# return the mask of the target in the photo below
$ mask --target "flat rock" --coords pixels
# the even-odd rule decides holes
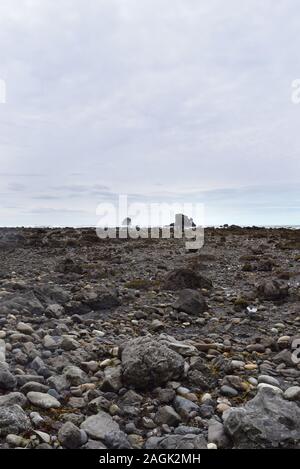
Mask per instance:
[[[91,439],[98,440],[105,440],[106,433],[118,431],[120,430],[118,423],[114,421],[110,415],[105,412],[100,411],[95,415],[93,415],[87,418],[81,425],[81,429],[83,429]]]
[[[44,409],[58,408],[62,406],[61,405],[59,401],[54,397],[49,394],[31,391],[27,394],[27,398],[31,404],[32,404],[37,407]]]

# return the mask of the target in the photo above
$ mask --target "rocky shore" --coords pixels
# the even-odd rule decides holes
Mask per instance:
[[[221,229],[206,228],[204,248],[198,253],[186,252],[183,239],[100,240],[93,229],[0,229],[0,448],[57,448],[108,449],[143,448],[149,449],[260,448],[300,448],[300,231],[285,229],[242,228],[231,226]]]

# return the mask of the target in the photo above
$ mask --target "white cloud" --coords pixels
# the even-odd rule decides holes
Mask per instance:
[[[81,195],[78,210],[89,210],[91,223],[97,200],[92,188],[97,184],[109,187],[112,192],[151,193],[159,182],[168,191],[207,190],[268,184],[299,183],[299,135],[300,106],[293,105],[290,100],[291,82],[299,76],[298,34],[300,27],[300,7],[295,0],[279,1],[239,0],[220,1],[201,2],[194,0],[62,0],[58,3],[51,0],[3,0],[0,5],[0,39],[1,47],[0,78],[7,82],[7,103],[0,106],[0,180],[3,206],[10,204],[16,208],[2,214],[2,224],[37,223],[33,210],[48,207],[51,199],[51,222],[55,223],[55,211],[63,207],[72,210],[69,194],[65,191],[58,202],[55,186],[88,185],[92,189]],[[8,184],[25,184],[25,191],[7,191]],[[73,224],[80,224],[81,214],[73,215]],[[213,216],[218,218],[218,210],[215,206]],[[232,214],[228,200],[228,218]],[[295,214],[286,213],[291,221]]]

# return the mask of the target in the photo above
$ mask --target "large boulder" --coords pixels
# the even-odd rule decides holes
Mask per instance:
[[[260,389],[255,398],[250,401],[242,407],[227,410],[223,415],[225,432],[232,438],[235,447],[240,448],[264,448],[293,447],[300,443],[300,409],[296,403],[285,400],[281,394],[270,388],[265,387]]]
[[[181,268],[172,271],[168,273],[165,279],[164,284],[164,288],[168,290],[178,290],[187,288],[194,289],[200,288],[211,289],[212,287],[212,281],[198,274],[190,269],[185,269]]]
[[[207,304],[203,296],[197,291],[189,289],[183,289],[180,293],[178,298],[173,305],[174,309],[195,316],[207,311]]]
[[[140,337],[130,341],[124,348],[122,354],[122,371],[124,383],[140,389],[151,388],[159,386],[170,380],[180,379],[184,371],[184,358],[180,355],[163,344],[159,343],[151,337]]]
[[[289,287],[287,283],[281,280],[274,280],[270,279],[272,280],[267,280],[260,283],[257,287],[257,293],[259,297],[265,300],[281,300],[287,297],[289,293]]]

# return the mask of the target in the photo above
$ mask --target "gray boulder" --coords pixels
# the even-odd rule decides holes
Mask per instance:
[[[130,341],[123,350],[122,355],[122,364],[123,382],[127,385],[131,385],[137,388],[141,389],[157,387],[171,380],[181,379],[184,371],[184,360],[181,355],[170,349],[165,345],[159,343],[151,337],[140,337]]]
[[[190,289],[183,289],[180,293],[178,298],[173,305],[174,309],[184,312],[193,316],[198,315],[208,310],[207,304],[203,296],[197,291]]]
[[[276,280],[278,279],[272,280],[273,279],[264,281],[257,286],[257,292],[259,297],[263,299],[272,301],[273,300],[281,300],[287,297],[289,293],[289,287],[287,283],[281,280]]]
[[[300,409],[297,404],[286,400],[278,393],[270,388],[261,388],[255,397],[244,406],[227,410],[223,415],[225,432],[232,438],[235,447],[240,448],[264,448],[293,447],[300,443]]]
[[[96,440],[105,440],[106,435],[111,432],[118,432],[120,429],[118,423],[113,420],[111,416],[107,413],[99,410],[98,414],[88,417],[81,425],[81,429],[85,431],[90,438]]]

